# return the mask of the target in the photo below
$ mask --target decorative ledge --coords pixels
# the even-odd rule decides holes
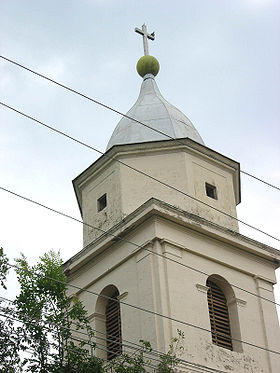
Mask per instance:
[[[160,241],[162,248],[162,252],[164,256],[168,255],[168,254],[181,259],[182,257],[182,247],[178,246],[179,245],[174,244],[170,241],[168,242],[167,240],[163,239]]]
[[[93,319],[98,319],[104,321],[105,321],[106,318],[105,315],[97,312],[96,312],[92,313],[92,314],[88,316],[88,320],[91,321]]]
[[[138,263],[150,255],[151,253],[144,249],[143,249],[139,251],[136,256],[136,262]]]
[[[128,292],[123,292],[125,293],[120,294],[117,298],[119,301],[126,298],[128,294]]]
[[[244,307],[247,305],[247,301],[243,300],[239,298],[234,297],[234,298],[230,300],[227,304],[228,304],[228,306],[232,304],[236,303],[237,306]]]
[[[207,292],[209,288],[208,286],[200,284],[196,284],[196,286],[197,290],[203,293],[207,294]]]

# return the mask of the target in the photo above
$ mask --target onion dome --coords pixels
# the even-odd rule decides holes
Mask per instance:
[[[183,113],[163,98],[154,79],[159,71],[159,64],[156,58],[149,55],[147,55],[140,58],[137,64],[137,72],[143,77],[143,81],[137,101],[117,125],[111,137],[106,150],[108,150],[115,145],[137,143],[141,143],[160,140],[167,140],[187,137],[201,144],[205,144],[192,123]]]

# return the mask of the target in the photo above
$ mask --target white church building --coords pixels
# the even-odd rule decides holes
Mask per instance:
[[[177,328],[185,333],[183,360],[187,362],[179,369],[186,372],[280,373],[280,333],[272,286],[276,283],[275,271],[280,261],[280,251],[244,236],[239,233],[236,205],[240,203],[240,167],[239,163],[207,147],[191,122],[183,113],[164,99],[157,86],[155,79],[159,69],[158,61],[148,54],[147,39],[153,39],[155,34],[147,34],[145,25],[137,32],[143,34],[145,56],[138,61],[137,69],[143,80],[138,100],[117,125],[110,139],[105,153],[77,177],[73,183],[84,224],[83,239],[83,249],[65,263],[68,282],[87,290],[75,292],[87,308],[92,325],[96,332],[96,355],[109,360],[124,351],[131,352],[127,347],[132,343],[138,344],[140,339],[150,341],[154,350],[166,352],[172,338],[177,336]]]

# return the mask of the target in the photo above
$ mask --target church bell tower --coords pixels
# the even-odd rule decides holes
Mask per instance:
[[[154,40],[156,35],[148,33],[145,24],[141,29],[134,29],[143,37],[144,55],[137,63],[137,71],[143,80],[137,101],[117,125],[110,139],[105,153],[95,162],[73,180],[74,187],[84,224],[83,249],[65,263],[68,281],[92,292],[80,291],[76,294],[86,306],[93,326],[96,331],[97,356],[110,360],[141,339],[150,341],[155,350],[166,352],[171,339],[176,336],[177,328],[185,333],[183,365],[179,370],[190,372],[280,373],[280,336],[273,292],[275,281],[275,270],[279,265],[280,255],[279,251],[239,234],[236,205],[240,203],[240,168],[239,163],[207,147],[192,123],[183,113],[163,98],[154,79],[159,71],[159,63],[156,58],[149,55],[147,39]]]

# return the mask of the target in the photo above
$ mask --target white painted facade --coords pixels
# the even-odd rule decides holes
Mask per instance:
[[[181,369],[186,372],[213,372],[217,369],[227,372],[246,373],[280,373],[280,356],[265,350],[280,351],[280,335],[272,287],[275,282],[275,270],[279,265],[280,255],[279,251],[238,234],[238,224],[236,220],[236,206],[240,201],[239,164],[190,139],[181,139],[114,146],[73,181],[84,224],[84,249],[64,264],[69,282],[93,292],[79,291],[78,296],[85,304],[98,337],[105,338],[105,299],[97,294],[110,296],[114,285],[120,292],[123,350],[131,342],[138,343],[139,339],[149,340],[155,350],[166,351],[172,337],[176,336],[176,329],[184,331],[186,337],[184,343],[185,351],[182,358],[189,362]],[[215,276],[227,299],[233,342],[233,352],[213,344],[208,310],[206,281],[209,276]],[[205,182],[216,188],[217,200],[206,195]],[[107,357],[101,346],[106,346],[104,339],[98,339],[97,355],[101,357]],[[98,199],[106,194],[107,206],[98,212]],[[172,189],[134,170],[127,165],[172,186],[177,190]],[[133,305],[165,316],[159,316],[128,306]],[[270,302],[250,293],[269,299]]]
[[[238,231],[238,222],[227,215],[236,216],[236,204],[240,202],[239,164],[204,146],[189,139],[182,139],[171,141],[161,141],[138,144],[115,146],[79,176],[73,182],[84,221],[88,224],[102,229],[99,231],[89,226],[84,226],[84,248],[94,239],[123,219],[146,201],[153,197],[190,212],[233,230]],[[205,182],[217,187],[218,200],[210,198],[205,193]],[[108,204],[107,208],[98,213],[96,201],[105,193],[107,194]],[[224,211],[225,215],[211,208]],[[167,187],[166,184],[170,185],[177,190]]]

